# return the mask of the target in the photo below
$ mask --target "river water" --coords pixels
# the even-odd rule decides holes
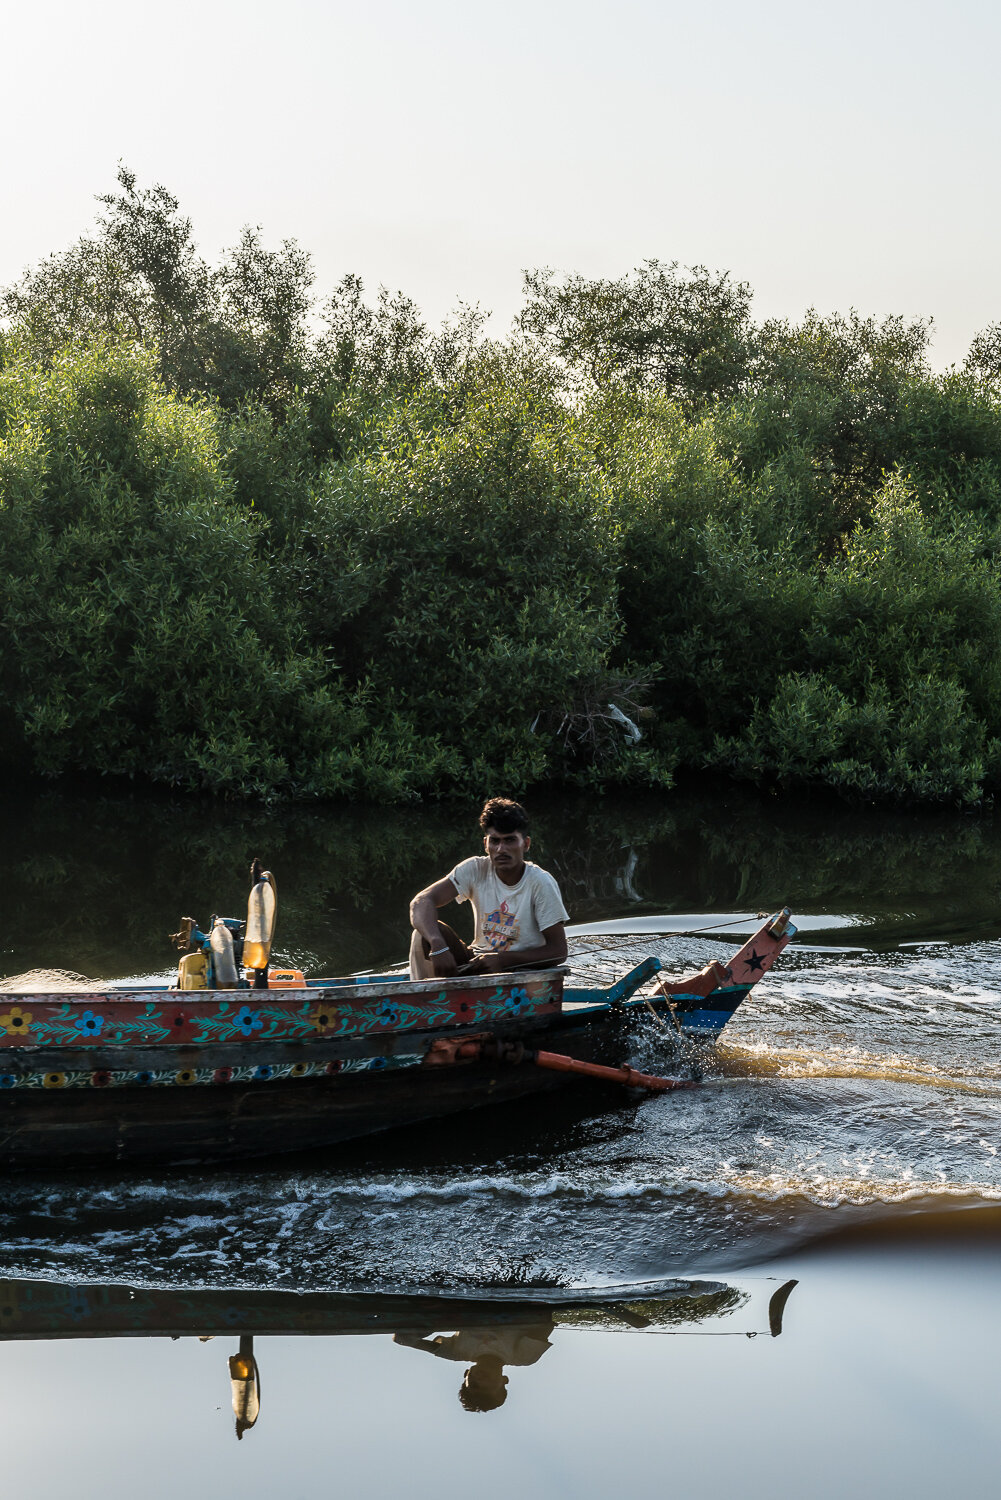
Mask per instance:
[[[970,1494],[988,1483],[989,1423],[975,1396],[956,1404],[957,1379],[970,1383],[1001,1329],[997,1251],[1001,1198],[1001,829],[992,819],[861,811],[721,791],[628,801],[539,801],[534,855],[559,877],[574,925],[570,954],[581,983],[655,953],[677,974],[727,954],[758,911],[791,905],[801,935],[744,1005],[715,1050],[698,1056],[703,1086],[598,1112],[546,1099],[488,1111],[319,1156],[219,1172],[157,1171],[8,1178],[0,1205],[0,1274],[13,1287],[31,1281],[58,1286],[231,1299],[205,1306],[205,1325],[269,1329],[272,1366],[311,1414],[361,1403],[389,1424],[441,1423],[464,1454],[472,1421],[508,1424],[476,1486],[485,1493],[598,1494],[617,1477],[594,1453],[590,1423],[603,1411],[613,1452],[635,1444],[634,1489],[659,1491],[665,1464],[682,1465],[686,1495],[843,1493],[841,1457],[822,1465],[823,1418],[803,1396],[812,1381],[836,1435],[855,1443],[885,1493],[929,1494],[956,1462],[970,1469]],[[249,860],[258,853],[278,876],[280,956],[314,973],[341,973],[398,963],[406,953],[408,896],[476,848],[470,809],[257,811],[165,799],[20,796],[3,807],[8,905],[2,971],[57,965],[107,980],[170,971],[168,933],[182,914],[241,913]],[[469,1316],[450,1323],[490,1343],[498,1304],[517,1300],[523,1327],[546,1324],[545,1359],[506,1360],[511,1399],[487,1414],[453,1406],[469,1345],[414,1345],[413,1316],[384,1338],[365,1338],[331,1303],[320,1309],[308,1358],[259,1299],[293,1297],[437,1297],[466,1299]],[[87,1342],[5,1344],[0,1369],[19,1392],[29,1364],[48,1382],[70,1368],[75,1401],[98,1368],[127,1404],[142,1346],[154,1387],[164,1346],[145,1339],[100,1344]],[[779,1396],[797,1416],[806,1480],[768,1462],[711,1459],[706,1444],[716,1421],[754,1447]],[[460,1472],[410,1468],[381,1452],[366,1486],[464,1493]],[[655,1071],[690,1067],[658,1027],[638,1024],[628,1060]],[[356,1483],[377,1425],[356,1413],[345,1432],[331,1411],[344,1466]],[[293,1437],[273,1404],[245,1440],[275,1464]],[[528,1474],[509,1443],[541,1444],[539,1401],[564,1422]],[[750,1354],[749,1334],[768,1333],[771,1296],[796,1278],[780,1336]],[[189,1338],[173,1377],[198,1388],[206,1362]],[[315,1433],[294,1495],[314,1493],[324,1459]],[[587,1297],[620,1300],[626,1312],[596,1320]],[[195,1448],[210,1470],[226,1419]],[[913,1446],[887,1460],[875,1430]],[[100,1468],[84,1466],[83,1493],[100,1492]],[[160,1430],[150,1414],[136,1418],[156,1452]],[[103,1331],[82,1313],[78,1334]],[[211,1409],[229,1406],[225,1379]]]

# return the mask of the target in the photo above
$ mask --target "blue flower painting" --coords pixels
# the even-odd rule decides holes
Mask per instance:
[[[75,1029],[88,1036],[98,1036],[102,1029],[104,1024],[104,1017],[95,1014],[92,1010],[88,1009],[79,1017],[73,1023]]]
[[[504,997],[504,1010],[512,1016],[519,1016],[529,1008],[530,998],[527,990],[522,987],[511,989]]]

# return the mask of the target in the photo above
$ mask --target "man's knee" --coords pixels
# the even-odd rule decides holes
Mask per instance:
[[[439,927],[444,941],[450,950],[457,963],[462,964],[468,962],[473,956],[472,951],[447,923],[439,922]],[[422,938],[422,950],[425,957],[430,957],[430,944],[426,938]]]

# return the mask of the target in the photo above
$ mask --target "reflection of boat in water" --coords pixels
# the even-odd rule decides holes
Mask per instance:
[[[467,1410],[488,1411],[505,1401],[509,1369],[536,1364],[564,1330],[641,1331],[660,1334],[730,1334],[742,1337],[781,1333],[784,1308],[796,1282],[736,1285],[714,1280],[678,1280],[628,1288],[558,1289],[483,1298],[368,1293],[356,1294],[157,1289],[116,1285],[70,1285],[28,1280],[0,1280],[0,1341],[142,1337],[233,1338],[238,1345],[227,1361],[237,1433],[239,1437],[256,1423],[260,1408],[259,1348],[254,1341],[262,1337],[391,1335],[395,1345],[465,1365],[460,1401]]]
[[[747,1308],[753,1299],[745,1287],[717,1280],[680,1279],[636,1286],[581,1290],[553,1288],[485,1297],[360,1293],[316,1293],[132,1287],[127,1285],[66,1284],[32,1280],[0,1280],[0,1336],[1,1340],[146,1336],[213,1336],[234,1332],[272,1336],[353,1335],[411,1333],[419,1336],[448,1327],[470,1326],[499,1328],[536,1323],[541,1312],[550,1312],[561,1327],[666,1329],[708,1323]],[[781,1332],[781,1308],[777,1326],[769,1331]]]
[[[256,867],[247,922],[215,917],[205,933],[188,917],[176,937],[184,950],[176,988],[162,984],[105,989],[4,983],[0,1006],[0,1163],[12,1165],[148,1160],[210,1161],[315,1148],[575,1083],[671,1088],[690,1086],[689,1079],[655,1079],[620,1065],[632,1027],[647,1018],[672,1035],[713,1041],[795,933],[786,910],[770,918],[734,956],[685,979],[664,981],[650,994],[639,993],[662,967],[652,956],[607,988],[569,988],[565,970],[515,971],[413,981],[395,974],[312,980],[268,965],[275,906],[271,876]]]

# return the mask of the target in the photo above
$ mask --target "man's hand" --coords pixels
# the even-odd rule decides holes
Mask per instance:
[[[476,974],[506,972],[516,969],[529,968],[534,964],[546,965],[566,963],[567,947],[564,924],[561,922],[543,930],[544,942],[542,946],[524,950],[501,949],[481,955],[457,971],[462,974]]]
[[[450,948],[446,948],[444,952],[436,954],[432,959],[435,976],[445,978],[454,976],[458,971],[457,962]]]
[[[411,923],[426,944],[424,951],[430,958],[434,975],[438,977],[452,977],[456,972],[457,966],[456,959],[448,947],[438,922],[437,910],[456,898],[458,891],[450,879],[446,878],[421,892],[411,901],[410,911]]]
[[[500,952],[481,955],[461,967],[457,972],[464,975],[474,975],[499,971],[506,967]]]

